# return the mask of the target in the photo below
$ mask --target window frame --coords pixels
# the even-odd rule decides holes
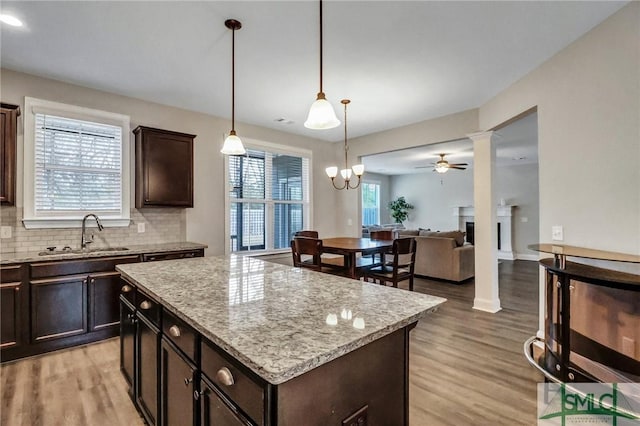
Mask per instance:
[[[270,198],[271,187],[265,182],[265,199],[230,198],[229,162],[226,155],[222,155],[224,177],[225,223],[225,254],[231,254],[244,256],[261,255],[272,253],[284,253],[290,251],[289,247],[277,249],[270,248],[273,244],[271,240],[273,231],[273,223],[274,208],[276,204],[294,204],[303,206],[303,222],[306,227],[313,228],[313,158],[312,151],[307,149],[246,138],[243,137],[243,144],[247,150],[265,151],[271,153],[308,158],[308,169],[307,196],[301,201],[266,199],[268,194]],[[232,252],[229,244],[231,236],[230,220],[231,214],[231,203],[253,203],[265,205],[265,249],[261,249]]]
[[[22,221],[26,229],[57,228],[78,228],[82,226],[82,218],[89,213],[101,213],[92,211],[37,213],[35,207],[35,114],[42,114],[54,115],[70,119],[81,120],[121,127],[122,131],[121,162],[121,208],[119,213],[106,213],[98,214],[104,227],[126,227],[130,225],[131,188],[130,173],[131,166],[130,139],[130,116],[109,112],[29,97],[25,97],[24,120],[24,125],[23,216]]]

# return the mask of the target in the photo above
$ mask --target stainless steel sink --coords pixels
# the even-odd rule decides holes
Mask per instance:
[[[105,247],[103,248],[79,249],[71,249],[49,250],[38,253],[41,256],[59,255],[70,254],[75,254],[105,252],[126,251],[130,249],[126,247]]]

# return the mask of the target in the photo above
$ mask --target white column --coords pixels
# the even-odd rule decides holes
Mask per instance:
[[[494,195],[495,162],[496,156],[495,147],[492,141],[493,131],[467,135],[473,141],[474,151],[474,173],[475,249],[475,296],[473,308],[493,313],[498,312],[501,308],[499,297],[497,251],[497,205]]]

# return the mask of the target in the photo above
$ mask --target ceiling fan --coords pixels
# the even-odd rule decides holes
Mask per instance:
[[[446,173],[450,169],[465,170],[468,163],[450,163],[443,158],[447,155],[442,153],[437,155],[441,157],[436,163],[433,163],[429,166],[419,166],[415,168],[425,168],[434,167],[434,171],[440,173]]]

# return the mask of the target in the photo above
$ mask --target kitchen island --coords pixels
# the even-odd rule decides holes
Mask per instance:
[[[123,282],[121,298],[121,361],[123,373],[131,385],[131,397],[149,424],[168,424],[346,425],[408,425],[409,330],[427,313],[436,309],[445,299],[285,266],[241,256],[221,256],[118,266]]]

